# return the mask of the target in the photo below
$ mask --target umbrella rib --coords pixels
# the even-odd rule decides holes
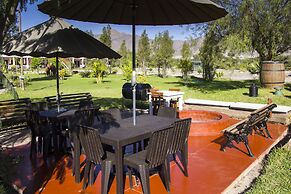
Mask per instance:
[[[167,2],[169,3],[169,4],[173,9],[174,10],[175,10],[182,19],[184,21],[189,22],[189,20],[187,20],[187,17],[186,19],[182,13],[181,13],[179,9],[175,9],[175,5],[173,5],[172,1]]]
[[[147,1],[149,0],[145,0],[145,4],[146,4],[148,8],[149,6],[149,9],[151,13],[150,13],[153,23],[157,23],[156,22],[154,15],[153,10],[152,10],[150,5],[152,5]]]
[[[69,18],[71,17],[69,16],[76,13],[76,12],[78,13],[82,8],[82,6],[78,6],[77,2],[78,3],[80,2],[76,1],[71,1],[67,2],[66,0],[62,1],[61,0],[60,7],[62,9],[56,9],[56,12],[55,12],[57,16],[59,16],[63,14],[64,14],[65,18]],[[78,10],[72,13],[73,12],[69,13],[71,12],[68,12],[71,10]],[[68,10],[67,12],[65,11]],[[67,17],[66,16],[67,14]]]
[[[125,6],[122,6],[121,11],[119,18],[119,23],[122,23],[122,19],[124,14]]]
[[[114,4],[114,1],[111,1],[111,5],[107,8],[109,9],[106,9],[106,12],[103,17],[103,21],[106,21],[106,19],[112,8]],[[104,3],[106,0],[103,0]]]
[[[46,27],[42,34],[38,39],[34,45],[33,46],[32,52],[31,53],[35,51],[39,46],[39,44],[38,44],[41,39],[46,33],[52,23],[56,21],[56,17],[53,17]]]
[[[180,2],[181,6],[183,6],[187,11],[193,15],[195,15],[195,17],[200,18],[198,19],[202,21],[200,22],[203,22],[203,18],[199,15],[201,14],[194,13],[191,9],[189,9],[187,5],[184,4],[184,1],[178,0]],[[194,4],[192,5],[197,7],[197,5]],[[198,7],[200,11],[202,9]],[[204,13],[205,13],[203,10],[201,11]],[[191,23],[196,23],[194,22],[193,22]]]
[[[168,22],[169,20],[171,24],[172,23],[173,23],[170,18],[167,14],[167,13],[164,8],[164,7],[160,5],[159,1],[157,1],[157,4],[160,8],[161,12],[163,12],[163,14]],[[156,23],[155,25],[157,25]]]
[[[102,0],[104,1],[98,1],[98,2],[97,6],[93,6],[96,7],[90,12],[88,17],[87,18],[87,19],[92,17],[93,16],[95,12],[97,12],[99,8],[100,8],[102,4],[105,4],[103,3],[107,0]]]

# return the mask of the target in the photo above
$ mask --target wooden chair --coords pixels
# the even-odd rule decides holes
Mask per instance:
[[[52,141],[53,131],[52,126],[45,120],[41,120],[40,115],[39,117],[39,112],[35,110],[29,110],[29,123],[28,121],[31,131],[31,146],[30,157],[33,157],[37,152],[37,150],[42,150],[43,156],[44,160],[45,159],[47,155],[49,150],[50,142]]]
[[[158,111],[157,116],[162,117],[170,118],[175,119],[177,118],[177,110],[175,108],[169,107],[161,107]]]
[[[72,150],[73,162],[73,175],[76,175],[75,179],[78,184],[80,181],[80,165],[81,145],[80,140],[78,135],[79,133],[79,125],[88,126],[92,126],[94,123],[95,118],[97,114],[99,114],[98,108],[90,108],[88,109],[83,109],[76,111],[74,117],[70,119],[70,127],[68,136],[71,141],[72,146],[70,146],[74,149]]]
[[[165,101],[163,97],[163,93],[154,91],[151,92],[151,97],[153,112],[154,115],[157,115],[157,113],[159,109],[159,108],[164,106]]]
[[[87,186],[88,183],[93,184],[93,177],[92,177],[95,165],[101,165],[102,176],[101,183],[101,193],[103,194],[107,194],[108,192],[108,187],[111,168],[113,167],[114,162],[114,158],[113,154],[109,152],[105,152],[103,149],[101,141],[100,136],[96,130],[96,129],[81,125],[80,128],[78,135],[79,139],[84,150],[84,152],[86,156],[86,163],[84,172],[83,185],[83,190],[85,190]]]
[[[155,132],[154,132],[150,138],[149,144],[146,150],[130,155],[124,157],[124,164],[129,167],[129,172],[130,182],[132,179],[132,168],[139,172],[137,173],[141,181],[143,192],[145,194],[149,194],[150,190],[149,179],[150,175],[149,173],[150,169],[157,169],[160,177],[167,191],[170,192],[169,182],[169,178],[167,168],[167,156],[170,144],[172,140],[173,127],[168,127]]]
[[[90,100],[81,100],[79,103],[79,109],[86,109],[94,107],[93,106],[93,102]]]
[[[113,109],[110,109],[102,111],[101,112],[100,117],[101,115],[101,119],[103,123],[108,122],[114,122],[118,121],[122,119],[121,112],[120,110],[116,108],[111,108]]]
[[[173,158],[177,163],[176,159],[176,155],[178,156],[183,168],[183,172],[184,176],[188,177],[188,139],[190,130],[191,122],[192,118],[185,118],[187,119],[182,119],[175,122],[173,132],[173,139],[170,145],[168,154],[173,156]],[[169,159],[167,165],[168,173],[170,176],[170,170]],[[171,180],[170,177],[169,175],[169,180]]]
[[[170,102],[170,107],[172,107],[178,109],[179,107],[178,106],[179,98],[175,98],[177,99],[171,99]],[[175,91],[179,92],[181,90],[178,88],[169,88],[169,91]]]

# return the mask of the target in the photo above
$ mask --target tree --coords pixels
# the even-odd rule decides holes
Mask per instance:
[[[26,8],[27,3],[33,3],[37,1],[38,0],[1,0],[0,3],[0,48],[1,48],[3,44],[3,40],[8,37],[7,36],[13,27],[15,27],[16,18],[16,14],[18,6],[21,10],[27,9]]]
[[[208,81],[212,81],[214,79],[215,71],[215,66],[217,65],[217,61],[222,52],[220,50],[219,43],[220,39],[216,36],[215,35],[213,28],[209,30],[205,37],[205,39],[203,45],[200,49],[200,58],[202,62],[203,78]]]
[[[181,59],[179,62],[178,66],[181,70],[184,79],[187,79],[188,75],[188,73],[192,70],[193,66],[192,68],[191,57],[191,48],[189,44],[185,41],[183,44],[181,51],[182,58]]]
[[[285,0],[236,0],[217,0],[221,5],[227,9],[229,13],[226,17],[210,23],[208,25],[204,26],[206,37],[203,47],[208,47],[200,49],[204,52],[200,55],[202,61],[207,62],[204,69],[210,68],[210,71],[205,71],[205,73],[211,73],[211,69],[215,71],[215,66],[219,66],[220,61],[219,57],[227,53],[228,59],[232,60],[231,64],[235,64],[235,57],[239,54],[243,52],[254,50],[258,53],[260,62],[267,60],[271,60],[278,59],[282,53],[290,50],[291,26],[291,1]],[[212,75],[207,75],[209,79]]]
[[[97,84],[101,82],[102,82],[103,79],[106,73],[106,70],[107,68],[103,60],[97,59],[93,60],[92,60],[89,65],[91,70],[92,70],[91,75],[91,76],[96,78],[96,82]]]
[[[120,63],[120,65],[119,65],[123,73],[124,78],[126,81],[130,81],[132,73],[132,65],[131,56],[129,51],[126,46],[125,40],[123,40],[122,44],[121,44],[119,49],[119,53],[122,57],[119,59]]]
[[[139,41],[138,46],[138,50],[137,57],[138,61],[141,65],[143,70],[144,75],[148,74],[146,69],[148,66],[150,59],[151,50],[150,49],[150,44],[148,36],[146,32],[146,30],[144,30]]]
[[[159,33],[155,38],[153,42],[153,49],[152,47],[153,53],[153,60],[155,64],[156,64],[158,68],[158,72],[159,76],[161,76],[160,69],[161,67],[163,72],[161,77],[165,77],[167,69],[171,66],[171,62],[174,52],[173,45],[173,41],[171,37],[170,36],[168,31],[164,31],[166,32],[160,33]]]
[[[246,0],[242,2],[240,9],[239,23],[242,28],[238,33],[240,32],[246,35],[250,40],[253,49],[257,51],[260,57],[260,61],[268,60],[272,60],[277,57],[281,54],[287,51],[291,48],[291,0]]]
[[[42,65],[42,60],[43,59],[39,58],[34,57],[34,59],[33,57],[31,61],[30,68],[33,70],[37,70],[37,73],[39,73],[39,70]]]
[[[87,30],[84,32],[91,36],[94,37],[95,36],[92,30],[90,29],[91,30]]]
[[[111,26],[109,25],[105,26],[107,27],[103,27],[102,31],[102,35],[101,33],[99,40],[103,43],[110,48],[111,48],[112,44],[111,35]]]

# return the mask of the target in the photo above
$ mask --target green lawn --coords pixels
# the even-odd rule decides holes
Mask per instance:
[[[147,82],[153,86],[160,89],[179,88],[186,93],[185,94],[184,99],[193,98],[206,99],[224,101],[243,102],[262,103],[266,103],[268,98],[272,98],[274,103],[282,105],[291,105],[291,84],[287,85],[287,89],[283,90],[285,97],[275,96],[270,89],[259,88],[259,96],[255,98],[248,96],[248,88],[251,82],[252,81],[241,81],[219,80],[211,82],[207,82],[200,79],[194,78],[186,83],[181,78],[175,77],[162,78],[155,76],[147,76]],[[63,93],[90,92],[96,102],[106,104],[106,106],[119,106],[120,104],[129,103],[128,101],[121,99],[122,95],[121,93],[122,85],[126,82],[121,75],[110,75],[104,78],[103,83],[96,84],[94,78],[82,78],[78,74],[60,81],[60,91]],[[56,83],[55,79],[46,77],[43,75],[29,74],[30,80],[29,84],[26,88],[26,90],[16,89],[20,97],[30,97],[33,101],[40,100],[44,97],[50,95],[55,95],[56,91]],[[7,94],[0,94],[1,99],[6,100],[4,99],[12,98]]]
[[[291,150],[284,147],[281,147],[276,149],[272,151],[267,160],[266,165],[263,170],[263,175],[259,176],[256,182],[251,189],[246,193],[249,194],[290,194],[291,192],[291,175],[290,171],[291,167]]]

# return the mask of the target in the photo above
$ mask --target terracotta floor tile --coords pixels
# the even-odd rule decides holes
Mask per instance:
[[[204,194],[209,194],[221,193],[227,187],[247,168],[255,161],[257,157],[267,150],[282,133],[287,130],[286,126],[275,124],[267,124],[274,139],[267,139],[259,135],[249,136],[249,144],[255,156],[252,158],[238,150],[233,148],[227,148],[225,152],[220,151],[220,146],[224,139],[221,134],[213,136],[197,136],[189,137],[189,164],[188,168],[189,174],[188,178],[184,176],[177,165],[173,161],[171,164],[171,194],[191,194],[195,193]],[[85,191],[81,191],[82,183],[78,184],[74,183],[74,178],[71,174],[72,162],[69,156],[52,157],[51,155],[45,163],[40,156],[37,160],[31,160],[29,156],[29,145],[6,150],[6,154],[18,155],[22,155],[22,161],[17,167],[17,171],[13,179],[14,183],[26,193],[34,193],[53,194],[77,194],[82,193],[93,194],[100,193],[101,174],[99,173],[93,186],[89,186]],[[151,193],[156,194],[165,194],[167,193],[158,175],[155,175],[150,178],[150,183]],[[140,185],[134,186],[133,191],[129,187],[129,182],[127,177],[125,189],[125,194],[138,194],[143,192]],[[109,193],[114,194],[116,190],[115,180],[113,180]],[[242,150],[246,151],[244,144],[240,143],[237,147]],[[37,161],[33,163],[30,161]]]

